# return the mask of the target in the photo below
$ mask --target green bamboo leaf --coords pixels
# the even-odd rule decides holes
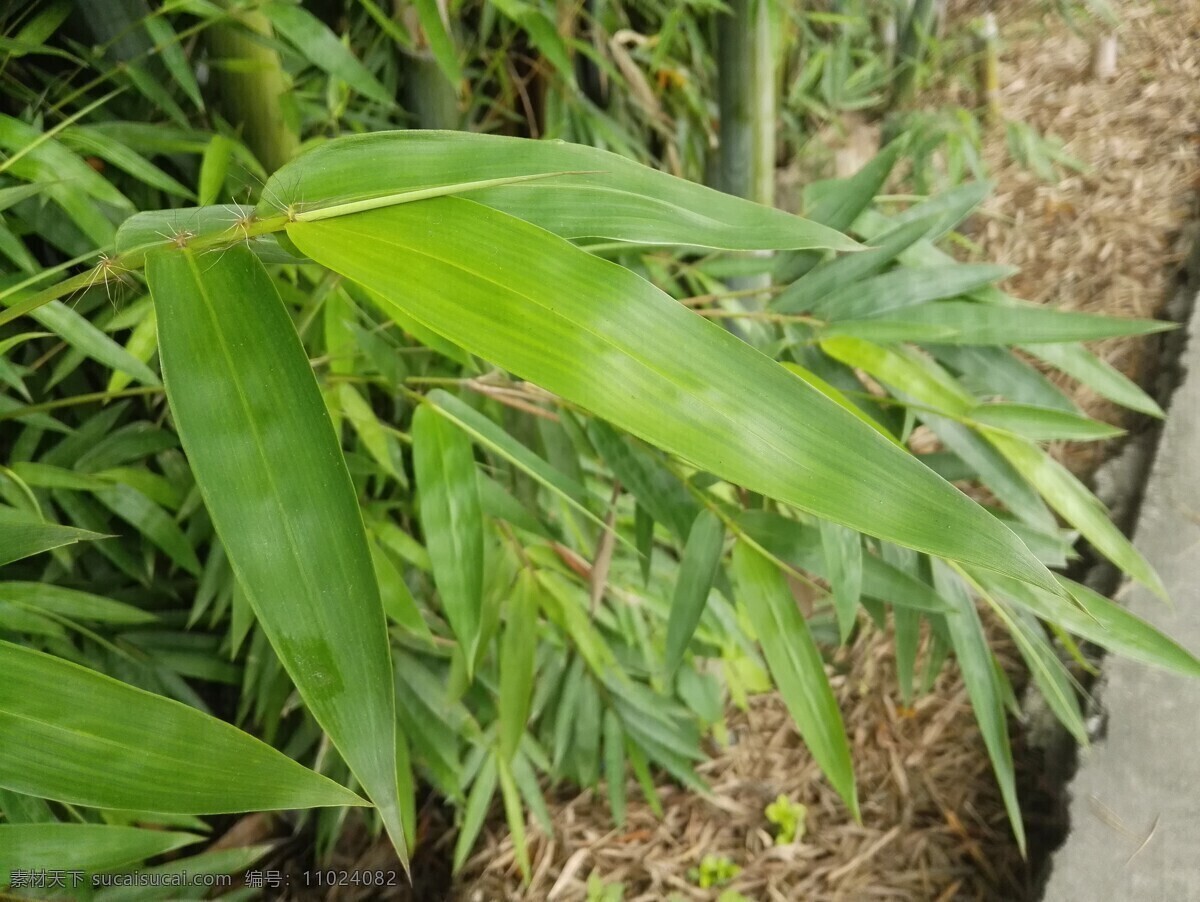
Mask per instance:
[[[201,163],[198,188],[198,197],[200,205],[210,205],[217,201],[224,186],[229,166],[235,145],[232,140],[222,135],[214,134],[204,152]]]
[[[144,17],[141,21],[153,40],[161,58],[172,77],[197,108],[202,111],[205,107],[192,65],[184,52],[178,35],[165,15],[152,15]]]
[[[141,533],[183,569],[194,575],[199,575],[201,567],[194,549],[181,529],[165,511],[140,492],[130,486],[122,484],[114,484],[93,492],[102,504]]]
[[[426,401],[443,416],[450,420],[485,448],[499,455],[547,488],[564,498],[596,523],[603,523],[592,511],[602,508],[601,502],[578,482],[541,458],[490,419],[447,392],[437,389],[426,395]]]
[[[822,519],[819,523],[823,549],[832,590],[841,641],[845,644],[855,624],[863,585],[863,558],[861,538],[857,532]]]
[[[530,40],[542,56],[552,64],[560,76],[569,83],[573,81],[574,67],[566,47],[553,22],[540,7],[517,0],[493,0],[493,4],[501,13],[527,32]]]
[[[933,564],[934,583],[940,595],[954,606],[956,615],[945,618],[947,629],[1001,792],[1015,837],[1023,854],[1026,843],[1022,815],[1016,792],[1015,772],[1006,720],[1004,692],[986,635],[974,604],[958,576],[943,562],[935,560]]]
[[[328,27],[301,6],[282,2],[268,2],[258,8],[267,16],[275,30],[285,37],[309,62],[339,79],[361,94],[380,103],[390,106],[394,104],[394,99],[387,90],[338,38]]]
[[[0,601],[8,602],[36,611],[42,611],[77,620],[125,625],[153,623],[158,619],[155,615],[132,605],[84,592],[47,583],[6,581],[0,583]]]
[[[1124,434],[1124,430],[1079,414],[1071,413],[1056,409],[1020,404],[985,404],[972,410],[968,416],[975,423],[992,427],[1017,434],[1033,441],[1051,441],[1060,440],[1089,441],[1109,439]]]
[[[665,679],[669,684],[680,664],[703,613],[722,555],[724,528],[720,518],[706,509],[697,516],[690,530],[678,572],[668,620],[664,664]]]
[[[453,870],[456,874],[465,863],[483,825],[497,786],[498,777],[497,758],[489,754],[485,758],[468,795],[458,838],[455,845],[453,856]]]
[[[64,145],[85,156],[95,156],[139,180],[168,194],[195,201],[195,195],[184,185],[126,145],[104,133],[89,127],[76,125],[64,130],[60,137]]]
[[[887,304],[886,312],[876,316],[868,284],[860,282],[863,295],[855,294],[854,311],[823,305],[823,309],[834,315],[837,321],[824,329],[822,335],[850,335],[878,341],[904,341],[975,345],[1004,345],[1058,343],[1092,340],[1117,336],[1141,335],[1175,328],[1175,324],[1161,321],[1096,315],[1037,307],[1003,307],[967,301],[924,303],[905,309],[895,309],[904,298],[889,289],[878,301]],[[924,271],[901,269],[895,273],[920,273]]]
[[[525,830],[525,817],[520,794],[507,761],[497,758],[499,782],[506,820],[514,847],[519,868],[526,883],[530,880],[531,870]]]
[[[612,153],[578,145],[457,132],[412,130],[345,137],[320,146],[280,169],[268,182],[263,195],[280,204],[301,203],[304,211],[356,199],[385,197],[402,191],[552,173],[565,174],[473,191],[470,198],[568,238],[607,238],[630,242],[680,244],[741,250],[796,248],[858,249],[859,245],[836,230],[652,170]],[[269,216],[270,203],[259,211]]]
[[[1165,587],[1151,565],[1112,521],[1103,505],[1069,470],[1032,442],[988,427],[983,427],[981,432],[1045,498],[1050,505],[1070,524],[1076,528],[1098,550],[1130,576],[1145,585],[1162,598],[1167,598]]]
[[[386,473],[403,484],[405,480],[393,461],[392,445],[386,432],[369,404],[350,382],[341,382],[337,388],[337,397],[342,412],[349,421],[370,455]]]
[[[202,835],[99,824],[61,823],[37,824],[0,824],[0,885],[7,884],[15,871],[62,870],[90,872],[123,868],[204,840]]]
[[[1083,383],[1104,397],[1128,408],[1161,419],[1166,415],[1159,405],[1143,390],[1128,378],[1085,348],[1075,345],[1037,344],[1022,349]]]
[[[875,210],[867,211],[855,220],[854,227],[869,236],[874,236],[879,229],[892,229],[906,226],[916,222],[928,222],[932,220],[934,224],[926,234],[924,247],[933,247],[932,242],[967,218],[988,196],[994,186],[989,181],[977,181],[963,184],[934,196],[895,215],[886,218]]]
[[[103,534],[34,519],[29,515],[7,508],[0,507],[0,566],[45,551],[82,541],[106,538]]]
[[[407,858],[397,806],[394,695],[385,620],[357,499],[315,378],[294,327],[265,269],[249,249],[239,245],[203,265],[188,249],[157,253],[147,260],[147,275],[157,312],[162,364],[172,414],[205,504],[254,613],[299,692],[376,806],[403,861]]]
[[[623,828],[626,821],[626,791],[625,739],[620,720],[612,709],[605,711],[603,728],[605,763],[605,776],[611,813],[615,825],[619,828]]]
[[[816,299],[809,309],[815,315],[831,319],[837,324],[826,328],[829,333],[852,328],[851,324],[862,327],[887,320],[886,313],[899,318],[919,318],[921,309],[941,310],[949,304],[929,305],[931,301],[959,296],[1013,274],[1017,268],[987,264],[954,264],[933,267],[903,267],[859,281],[841,284],[838,288]],[[953,343],[946,339],[938,337],[928,339]],[[991,342],[980,341],[973,343],[986,344]]]
[[[135,688],[67,661],[0,641],[0,668],[6,676],[0,683],[0,726],[7,741],[0,746],[0,785],[21,793],[92,807],[203,814],[365,804],[356,794],[309,770],[251,736],[187,705]],[[46,753],[30,756],[28,749],[42,749]]]
[[[57,335],[81,353],[113,369],[122,371],[145,385],[159,385],[159,380],[143,361],[138,359],[70,307],[56,300],[32,310],[30,315],[43,326]],[[4,299],[3,303],[12,305],[27,297],[28,293],[19,293]]]
[[[408,586],[400,572],[392,562],[385,550],[373,543],[371,547],[373,561],[384,610],[395,622],[415,635],[432,641],[433,637]]]
[[[499,739],[499,752],[503,762],[511,761],[525,732],[531,705],[537,647],[538,605],[535,579],[529,571],[523,569],[509,598],[506,621],[500,644],[498,701]]]
[[[1188,676],[1200,676],[1200,659],[1123,607],[1080,584],[1060,577],[1060,582],[1069,593],[1069,597],[1054,596],[1003,577],[969,568],[970,574],[988,590],[999,597],[1009,599],[1030,611],[1048,623],[1057,624],[1070,632],[1110,651],[1147,664]]]
[[[1105,397],[1131,409],[1161,418],[1164,414],[1156,402],[1134,383],[1083,347],[1076,344],[1038,344],[1021,348],[1086,384]],[[900,258],[908,265],[932,266],[953,263],[953,257],[934,246],[930,241],[921,241],[911,247]],[[875,211],[866,211],[855,223],[855,228],[869,241],[903,221],[903,216],[889,218]],[[1030,309],[1037,306],[1008,295],[993,286],[987,286],[972,294],[975,300],[997,305]],[[905,213],[914,213],[916,208]]]
[[[823,771],[857,820],[861,819],[850,752],[840,711],[825,672],[823,660],[782,574],[773,562],[744,542],[738,542],[733,551],[733,573],[740,600],[745,607],[763,650],[771,673],[803,739]]]
[[[805,207],[815,220],[841,230],[849,229],[863,210],[869,206],[882,187],[908,143],[905,136],[892,141],[853,175],[847,178],[814,182],[806,186],[804,194]]]
[[[144,363],[148,362],[157,350],[157,325],[152,307],[132,330],[125,347],[126,351],[134,358]],[[115,393],[123,390],[129,385],[131,378],[128,374],[120,370],[114,370],[111,374],[105,391]]]
[[[472,449],[469,438],[449,421],[423,404],[414,414],[412,426],[414,468],[419,495],[421,520],[437,586],[446,615],[466,657],[468,676],[472,673],[479,650],[483,583],[483,523]]]
[[[1040,692],[1055,715],[1080,746],[1087,748],[1089,740],[1074,681],[1056,651],[1049,642],[1041,625],[1028,611],[988,597],[988,601],[1015,640]]]
[[[796,313],[812,310],[826,296],[841,288],[879,273],[901,252],[925,236],[930,226],[930,220],[921,220],[897,228],[879,237],[876,245],[858,253],[835,258],[820,265],[799,279],[773,299],[769,306],[781,313]]]
[[[777,514],[763,511],[746,511],[738,517],[738,525],[762,548],[785,563],[828,580],[832,578],[824,552],[822,539],[818,530]],[[862,595],[898,606],[931,613],[949,613],[952,609],[927,584],[876,555],[865,553],[862,557]]]
[[[222,850],[187,856],[181,859],[152,867],[138,869],[139,874],[160,875],[158,887],[152,884],[144,887],[124,886],[114,886],[98,891],[93,898],[95,902],[158,902],[163,899],[163,887],[171,887],[170,879],[192,880],[192,885],[199,884],[194,875],[208,874],[213,875],[236,875],[248,869],[277,846],[269,843]]]
[[[288,232],[304,251],[349,278],[373,287],[385,300],[473,351],[715,474],[844,525],[924,551],[1004,571],[1058,592],[1048,572],[1010,531],[927,468],[800,379],[716,325],[697,316],[627,270],[583,252],[536,227],[460,198],[440,198],[323,221],[291,224]]]
[[[1069,413],[1078,413],[1078,408],[1063,392],[1039,371],[1006,348],[941,345],[925,346],[940,363],[957,372],[959,380],[966,390],[979,397],[1001,397],[1010,402],[1058,410]]]

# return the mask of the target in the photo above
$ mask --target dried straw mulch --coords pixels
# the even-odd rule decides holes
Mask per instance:
[[[1111,81],[1093,78],[1090,35],[1071,31],[1040,2],[994,2],[1003,43],[1000,67],[1003,114],[1062,140],[1068,153],[1088,166],[1084,173],[1070,173],[1055,185],[1044,182],[1010,158],[1000,128],[986,140],[984,157],[996,187],[970,235],[981,247],[980,258],[1022,269],[1004,287],[1017,296],[1067,309],[1124,316],[1153,317],[1161,313],[1174,277],[1197,237],[1195,233],[1196,191],[1200,186],[1200,0],[1113,3],[1120,18],[1116,72]],[[1094,346],[1104,360],[1141,384],[1153,377],[1159,338],[1112,339]],[[1135,416],[1061,376],[1087,414],[1127,427],[1136,426]],[[1058,449],[1065,462],[1078,473],[1089,475],[1111,450],[1101,442]],[[987,4],[969,0],[958,13],[979,13]],[[947,96],[945,101],[971,103],[966,97]]]
[[[707,854],[727,856],[744,870],[721,889],[733,889],[754,900],[853,900],[1018,899],[1026,895],[1024,866],[1013,841],[964,687],[955,669],[944,669],[931,691],[906,710],[899,704],[890,636],[871,628],[840,654],[830,675],[851,739],[864,823],[856,824],[823,778],[776,695],[758,696],[746,712],[734,712],[729,722],[732,744],[700,769],[714,791],[712,800],[666,785],[660,787],[665,815],[661,820],[637,798],[637,784],[629,783],[629,817],[624,829],[614,829],[606,801],[589,792],[554,805],[556,836],[533,833],[531,852],[534,874],[531,884],[522,889],[504,820],[493,818],[454,896],[462,902],[586,899],[586,881],[593,871],[607,882],[623,881],[626,901],[660,902],[674,892],[689,900],[716,899],[719,890],[700,890],[686,875]],[[801,841],[776,847],[764,810],[780,793],[808,807],[807,829]],[[1022,667],[1010,645],[996,637],[1005,669],[1016,678]]]
[[[961,679],[951,666],[911,711],[899,707],[890,636],[873,629],[842,654],[834,683],[852,741],[863,809],[863,824],[855,824],[822,778],[776,696],[764,696],[730,718],[731,745],[701,769],[715,796],[709,801],[664,784],[661,821],[631,792],[626,828],[613,829],[606,802],[589,792],[552,804],[557,834],[546,838],[531,824],[532,884],[522,888],[502,816],[493,817],[455,892],[466,901],[585,899],[588,874],[624,883],[626,900],[662,900],[675,891],[686,899],[716,899],[718,891],[698,889],[686,875],[707,854],[728,856],[744,869],[728,886],[755,900],[962,899],[1021,899],[1030,894],[1030,872],[1016,850]],[[970,232],[985,259],[1022,267],[1005,287],[1018,296],[1071,309],[1144,317],[1159,314],[1190,240],[1182,225],[1195,219],[1195,190],[1200,187],[1200,0],[1116,3],[1121,19],[1116,76],[1104,81],[1092,79],[1088,36],[1074,33],[1035,0],[995,4],[1002,35],[1001,79],[1004,114],[1062,139],[1067,152],[1087,164],[1088,170],[1048,185],[1010,159],[999,127],[986,138],[985,158],[997,188]],[[1026,749],[1020,729],[1014,737],[1034,858],[1051,827],[1049,788],[1039,784],[1039,755]],[[808,807],[807,833],[799,843],[775,847],[763,809],[780,793]],[[1135,380],[1145,382],[1157,352],[1153,339],[1108,341],[1095,347],[1104,359]],[[1125,425],[1129,415],[1077,385],[1069,389],[1089,414]],[[1057,449],[1076,472],[1089,473],[1110,449],[1096,444]],[[997,651],[1015,683],[1023,682],[1023,670],[1007,642],[997,636]],[[951,15],[961,21],[987,8],[976,0],[951,5]],[[947,94],[945,102],[973,103]]]

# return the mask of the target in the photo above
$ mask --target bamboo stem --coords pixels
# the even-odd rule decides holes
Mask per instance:
[[[217,59],[237,63],[233,66],[215,66],[216,91],[214,102],[235,127],[240,128],[245,143],[269,172],[276,170],[295,156],[299,148],[299,138],[284,119],[280,98],[291,88],[278,54],[268,46],[252,37],[251,33],[270,38],[273,29],[265,15],[256,11],[247,11],[240,14],[237,21],[213,24],[205,33],[210,51]]]

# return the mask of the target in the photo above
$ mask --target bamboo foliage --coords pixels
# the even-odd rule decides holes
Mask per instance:
[[[342,831],[345,808],[371,806],[402,859],[415,842],[418,787],[428,785],[462,812],[455,862],[464,862],[498,793],[526,875],[525,810],[549,831],[542,780],[606,787],[615,822],[624,819],[627,768],[654,806],[656,777],[702,791],[703,737],[719,731],[726,703],[775,684],[833,787],[857,809],[850,749],[824,673],[826,649],[892,614],[903,698],[916,694],[917,640],[925,631],[962,666],[1001,789],[1021,836],[1002,685],[974,605],[981,599],[1010,631],[1056,715],[1081,736],[1079,703],[1044,626],[1183,674],[1200,674],[1197,658],[1145,623],[1047,569],[1067,564],[1077,529],[1127,573],[1154,587],[1157,578],[1086,490],[1052,462],[1039,442],[1108,439],[1118,430],[1083,416],[1014,346],[1133,408],[1161,416],[1152,399],[1077,343],[1087,338],[1153,333],[1161,324],[1032,309],[993,287],[1009,269],[953,261],[938,244],[987,193],[971,183],[886,217],[871,205],[907,145],[898,140],[853,177],[808,186],[801,218],[648,169],[619,112],[594,111],[560,71],[585,55],[607,77],[637,71],[643,111],[662,141],[704,147],[709,113],[702,100],[704,35],[687,14],[669,15],[657,43],[631,28],[586,48],[538,2],[487,6],[479,24],[505,53],[518,34],[532,70],[556,80],[547,120],[562,133],[586,134],[618,152],[477,134],[378,131],[403,117],[397,50],[423,46],[439,86],[515,83],[494,56],[472,61],[449,6],[421,0],[409,26],[372,1],[332,25],[294,2],[261,3],[233,18],[204,2],[146,24],[161,84],[131,71],[111,74],[158,110],[152,129],[108,114],[109,95],[89,95],[61,117],[0,116],[0,255],[12,264],[0,287],[0,411],[6,457],[0,470],[0,668],[18,678],[0,687],[0,722],[19,741],[0,750],[0,870],[35,844],[95,867],[122,867],[194,841],[192,814],[295,807],[326,851]],[[270,96],[288,86],[289,134],[262,139],[217,89],[204,97],[183,48],[201,31],[218,81],[238,71]],[[850,28],[804,65],[833,110],[876,102],[878,65],[851,66]],[[777,251],[779,293],[731,310],[724,286],[747,267],[723,252]],[[745,27],[720,39],[771,44],[761,30],[775,3],[733,4]],[[12,57],[26,74],[22,42],[56,29],[57,3],[24,19]],[[774,139],[757,143],[758,184],[736,192],[767,202]],[[226,712],[243,731],[208,715],[208,683],[240,689]],[[233,128],[197,129],[175,98],[230,118]],[[762,326],[754,349],[714,323],[729,318]],[[774,54],[754,52],[745,73],[773,82]],[[913,454],[915,428],[937,435],[941,451]],[[262,851],[253,847],[205,865],[242,868]],[[770,126],[769,94],[755,90],[751,120]],[[684,139],[670,114],[688,103],[697,129]],[[996,504],[981,507],[951,483],[982,485]],[[468,89],[457,112],[491,124]],[[612,3],[588,5],[608,23],[628,12]],[[255,186],[258,204],[215,204]],[[57,750],[31,765],[24,744]],[[87,823],[58,823],[63,802]],[[247,43],[223,50],[221,27]],[[791,586],[813,603],[802,616]]]

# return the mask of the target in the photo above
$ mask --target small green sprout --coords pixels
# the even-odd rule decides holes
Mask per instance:
[[[699,867],[690,869],[687,875],[701,888],[709,888],[722,885],[735,878],[743,869],[726,856],[706,855],[701,861]]]
[[[777,827],[775,845],[786,845],[804,838],[807,809],[803,804],[792,802],[786,795],[780,794],[775,801],[768,805],[765,810],[766,819]]]
[[[623,882],[606,883],[594,872],[588,877],[586,902],[623,902],[625,888]]]

